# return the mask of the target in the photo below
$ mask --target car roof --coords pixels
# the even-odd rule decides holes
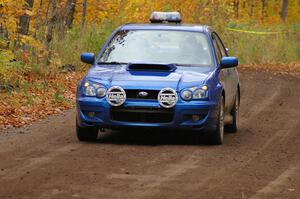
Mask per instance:
[[[126,24],[120,27],[120,30],[169,30],[184,31],[203,32],[211,32],[211,27],[205,25],[187,24],[165,23],[167,24],[161,23],[151,23],[147,24]]]

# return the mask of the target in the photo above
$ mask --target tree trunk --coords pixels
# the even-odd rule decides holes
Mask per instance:
[[[40,24],[40,20],[41,12],[43,4],[43,0],[40,0],[40,2],[36,17],[35,18],[35,22],[34,29],[35,27],[35,32],[33,36],[35,37],[33,38],[36,38],[37,32],[39,28]]]
[[[280,15],[282,20],[285,21],[286,20],[287,12],[288,4],[288,0],[283,0],[282,2],[282,6]]]
[[[28,35],[29,31],[30,20],[30,16],[26,14],[19,16],[19,20],[18,33],[25,35]],[[34,4],[34,0],[25,0],[24,10],[25,9],[30,10],[32,9]]]
[[[48,25],[49,17],[49,13],[51,2],[52,1],[48,0],[44,3],[47,3],[46,11],[45,16],[45,20],[42,21],[42,26],[41,33],[42,31],[42,36],[41,40],[45,40],[46,33],[46,29]]]
[[[25,35],[28,35],[29,31],[30,18],[31,17],[26,14],[19,17],[19,19],[18,33]]]
[[[235,18],[238,18],[239,16],[239,0],[234,0],[234,8]]]
[[[9,34],[7,30],[5,28],[1,22],[0,25],[0,37],[4,37],[6,40],[6,46],[3,46],[4,49],[8,49],[9,47],[10,42],[9,39]],[[0,44],[0,50],[2,46]],[[0,16],[1,18],[1,13]]]
[[[7,30],[5,30],[5,32],[4,37],[5,37],[7,41],[6,45],[6,49],[9,49],[10,45],[9,36],[9,34]]]
[[[262,21],[265,21],[263,20],[267,17],[267,13],[266,9],[267,5],[267,1],[265,0],[261,0],[262,4]]]
[[[87,0],[83,0],[82,5],[82,17],[81,21],[82,29],[82,34],[84,32],[85,26],[85,20],[86,12],[87,4]]]
[[[253,18],[254,12],[254,8],[255,4],[254,0],[251,0],[250,9],[250,18]]]
[[[4,28],[3,25],[4,27],[3,23],[4,19],[3,21],[3,13],[0,13],[0,34],[3,34],[4,32]],[[1,5],[0,7],[1,9]]]
[[[48,23],[48,28],[46,38],[46,45],[48,53],[47,61],[46,64],[49,65],[51,56],[50,49],[50,44],[52,40],[53,36],[53,31],[57,16],[57,4],[56,0],[51,0],[51,1],[52,6],[51,17]]]
[[[243,0],[243,3],[242,6],[244,10],[246,7],[246,0]]]
[[[68,0],[66,6],[65,24],[68,29],[71,29],[72,27],[73,22],[74,18],[75,9],[76,5],[76,0]]]
[[[34,4],[34,0],[25,0],[25,7],[28,9],[32,9]]]
[[[46,20],[45,21],[45,25],[49,24],[48,23],[49,15],[49,13],[51,3],[51,1],[49,0],[47,5],[45,18]]]

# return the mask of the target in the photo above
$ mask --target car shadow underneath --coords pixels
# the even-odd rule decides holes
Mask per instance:
[[[191,131],[177,130],[151,130],[141,129],[139,130],[124,130],[120,131],[114,130],[108,130],[99,133],[99,137],[96,143],[108,144],[131,145],[147,145],[151,146],[162,145],[209,145],[209,141],[207,133]]]

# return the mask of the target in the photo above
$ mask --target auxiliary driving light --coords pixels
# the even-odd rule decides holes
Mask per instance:
[[[198,115],[192,115],[192,120],[195,121],[195,122],[200,120],[200,116]]]
[[[89,118],[91,118],[95,117],[95,112],[88,112],[87,114]]]

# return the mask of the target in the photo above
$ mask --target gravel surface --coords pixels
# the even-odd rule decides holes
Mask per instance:
[[[286,75],[275,75],[269,72],[259,72],[241,71],[242,90],[240,128],[239,132],[235,134],[226,134],[224,146],[211,146],[206,144],[205,137],[189,132],[115,132],[107,131],[101,134],[98,143],[79,143],[75,136],[75,111],[71,110],[26,127],[4,130],[0,131],[0,198],[106,198],[200,198],[209,199],[216,198],[231,199],[240,198],[261,199],[270,198],[297,199],[300,195],[300,78]]]

